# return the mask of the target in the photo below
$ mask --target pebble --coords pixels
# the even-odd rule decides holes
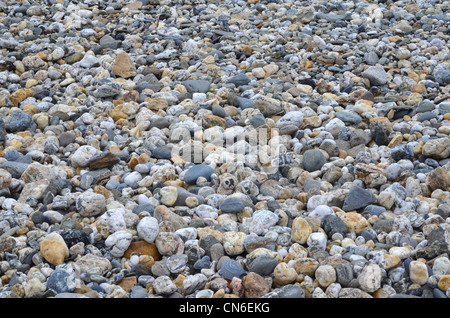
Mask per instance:
[[[149,243],[153,243],[155,240],[159,232],[159,224],[157,219],[151,216],[146,216],[141,219],[137,225],[137,234],[138,234],[140,238]]]
[[[277,1],[174,2],[150,1],[93,3],[49,1],[38,4],[0,3],[4,16],[0,41],[0,207],[0,298],[69,298],[80,297],[113,298],[230,298],[365,298],[449,298],[449,261],[448,257],[450,144],[449,57],[446,5],[443,1],[385,3]]]
[[[325,156],[323,154],[319,149],[314,149],[310,150],[307,150],[303,155],[303,165],[305,169],[306,170],[310,172],[316,171],[321,169],[322,167],[326,162]]]
[[[227,198],[221,202],[220,206],[220,210],[225,213],[238,213],[242,211],[245,207],[244,203],[238,198],[234,197],[229,197]]]
[[[209,181],[211,180],[211,176],[214,172],[214,170],[209,166],[203,164],[199,164],[190,168],[186,173],[184,177],[184,181],[189,184],[195,184],[200,176],[201,177],[202,177]]]
[[[376,198],[374,194],[369,191],[358,186],[354,184],[350,189],[346,198],[343,203],[342,209],[345,211],[350,211],[359,209],[364,208],[370,204],[375,202]]]

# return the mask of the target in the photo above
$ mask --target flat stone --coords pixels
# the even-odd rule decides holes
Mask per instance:
[[[251,80],[250,79],[247,75],[241,73],[228,79],[227,83],[229,83],[233,84],[237,87],[239,86],[243,86],[249,84]]]
[[[89,167],[89,169],[94,170],[106,168],[111,167],[116,164],[120,161],[119,157],[113,153],[109,151],[105,151],[105,152],[100,153],[90,158],[88,163]]]
[[[189,93],[207,93],[210,87],[210,82],[205,80],[185,80],[187,81],[183,81],[182,83],[186,88]]]

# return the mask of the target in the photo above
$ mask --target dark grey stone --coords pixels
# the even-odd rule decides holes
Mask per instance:
[[[341,233],[344,237],[347,232],[348,232],[348,228],[344,221],[342,219],[335,215],[326,215],[322,220],[322,227],[329,237],[336,233]]]
[[[199,164],[190,168],[186,173],[184,177],[184,181],[189,184],[196,184],[197,180],[199,177],[203,177],[207,179],[209,181],[211,180],[211,176],[214,172],[214,169],[207,165],[203,164]]]
[[[237,97],[237,106],[242,109],[252,108],[253,106],[253,100],[243,97]]]
[[[272,274],[274,270],[278,263],[277,259],[268,255],[260,255],[253,259],[250,263],[246,265],[248,271],[257,273],[258,274],[262,276],[266,276]]]
[[[397,161],[403,159],[413,159],[414,157],[414,151],[413,147],[407,144],[404,144],[393,147],[391,150],[391,155],[392,159],[397,160]]]
[[[225,278],[231,280],[234,278],[232,277],[242,278],[247,273],[243,268],[236,260],[232,259],[226,259],[221,265],[219,273]]]
[[[10,124],[9,122],[9,127],[12,132],[18,132],[27,130],[31,125],[33,122],[32,117],[31,115],[20,110],[16,111],[15,111],[11,117]]]
[[[344,287],[347,287],[353,279],[353,266],[349,263],[343,263],[345,264],[340,264],[335,267],[336,273],[337,282],[341,284],[343,288]]]
[[[389,220],[384,219],[380,219],[375,223],[374,224],[372,228],[376,233],[382,233],[380,232],[390,233],[392,229],[393,225],[393,222]]]
[[[259,113],[259,114],[252,116],[250,120],[250,124],[255,128],[257,128],[267,123],[267,122],[263,114]]]
[[[348,194],[344,202],[342,209],[346,212],[363,208],[376,201],[376,196],[371,192],[356,185],[353,185],[350,189]]]
[[[152,216],[154,212],[154,208],[151,204],[147,203],[148,204],[142,204],[138,205],[133,208],[132,212],[136,214],[140,214],[140,213],[145,211],[150,213]]]
[[[152,153],[151,151],[152,157],[153,157],[157,159],[166,159],[170,160],[172,156],[172,154],[170,150],[166,148],[160,147],[153,149]]]
[[[76,286],[75,282],[75,278],[65,271],[63,270],[58,269],[54,271],[53,271],[47,281],[47,288],[53,290],[59,294],[60,293],[64,293],[68,292],[69,293],[74,291]]]
[[[386,212],[386,208],[385,208],[381,206],[371,205],[369,205],[365,207],[364,211],[370,212],[369,213],[372,215],[379,215],[384,212]]]
[[[430,111],[422,113],[418,116],[417,120],[421,122],[432,119],[433,118],[437,118],[437,115],[434,113]]]
[[[14,162],[6,161],[2,166],[1,164],[1,168],[6,170],[10,173],[13,178],[20,179],[21,176],[26,169],[29,165],[28,163]]]
[[[99,41],[100,46],[104,49],[110,49],[114,50],[118,48],[120,43],[120,41],[116,40],[111,36],[107,34],[108,35],[103,36]]]
[[[74,142],[76,137],[75,134],[74,134],[70,132],[64,132],[59,135],[59,140],[60,146],[65,147],[70,144]]]
[[[326,162],[325,156],[323,154],[319,149],[311,149],[304,152],[303,157],[303,165],[305,169],[306,170],[310,172],[317,171],[315,170],[320,170],[321,168]]]
[[[239,198],[235,197],[227,197],[220,205],[220,210],[225,213],[237,213],[241,212],[244,208],[245,206],[244,204]]]
[[[227,83],[231,83],[235,85],[236,87],[241,86],[247,85],[251,81],[249,77],[246,75],[242,73],[235,76],[234,76],[227,81]]]
[[[216,105],[212,107],[212,113],[217,116],[224,118],[228,116],[227,115],[225,111],[222,106],[218,105]]]

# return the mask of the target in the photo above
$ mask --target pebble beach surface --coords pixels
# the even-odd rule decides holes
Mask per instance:
[[[28,1],[0,0],[0,298],[446,298],[450,298],[450,2],[442,0],[395,1],[193,0],[82,1],[68,0]]]

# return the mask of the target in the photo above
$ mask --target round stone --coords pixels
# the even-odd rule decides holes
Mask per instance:
[[[307,150],[303,155],[303,165],[305,169],[306,170],[310,172],[316,171],[321,169],[324,164],[326,163],[326,159],[323,153],[318,149],[310,149],[312,150]]]

